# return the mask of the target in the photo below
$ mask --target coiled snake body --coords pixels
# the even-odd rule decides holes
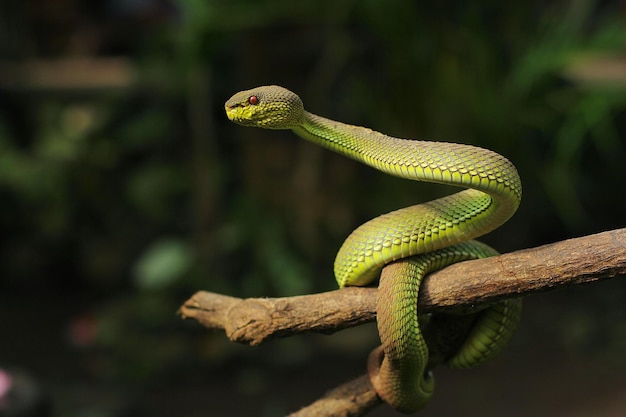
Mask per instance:
[[[420,409],[431,397],[435,382],[427,369],[428,349],[420,331],[420,320],[417,302],[421,280],[428,273],[456,262],[496,255],[493,249],[472,239],[487,233],[503,224],[517,209],[521,196],[521,183],[515,167],[505,158],[494,152],[469,145],[400,139],[367,129],[330,120],[307,112],[297,94],[278,86],[265,86],[237,93],[225,103],[227,117],[237,124],[273,129],[290,129],[299,136],[392,175],[408,179],[461,186],[468,189],[433,201],[397,210],[373,219],[354,230],[339,250],[335,262],[335,276],[340,287],[367,285],[380,276],[377,310],[377,321],[384,354],[373,352],[369,362],[370,379],[379,396],[399,411],[410,412]],[[446,361],[449,366],[462,368],[474,366],[489,360],[506,346],[519,320],[521,304],[518,300],[506,300],[481,312],[472,330],[458,352]]]

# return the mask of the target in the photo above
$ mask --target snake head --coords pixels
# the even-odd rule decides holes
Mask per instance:
[[[291,129],[300,125],[304,117],[304,109],[301,99],[294,93],[280,86],[264,86],[239,92],[232,96],[225,104],[226,115],[230,120],[240,125],[260,127],[270,129]]]

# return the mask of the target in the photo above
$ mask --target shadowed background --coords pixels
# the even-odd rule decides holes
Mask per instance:
[[[199,289],[244,297],[285,296],[333,289],[332,262],[343,239],[359,224],[381,213],[447,194],[454,189],[393,178],[309,144],[289,132],[242,128],[226,121],[222,103],[237,91],[265,84],[280,84],[300,94],[308,111],[396,136],[472,143],[504,154],[518,167],[524,186],[523,203],[514,218],[482,240],[505,252],[625,226],[626,94],[626,8],[621,1],[525,2],[419,3],[407,1],[258,1],[144,0],[120,1],[39,0],[28,2],[1,2],[0,20],[0,365],[27,394],[18,398],[38,416],[280,416],[314,400],[326,390],[364,372],[366,355],[378,342],[375,327],[369,325],[330,336],[312,335],[272,341],[258,348],[230,344],[222,333],[206,331],[175,316],[178,305]],[[616,280],[528,298],[521,327],[510,349],[494,363],[468,372],[438,370],[435,400],[419,415],[616,416],[625,413],[626,284]],[[382,406],[371,415],[395,415]]]

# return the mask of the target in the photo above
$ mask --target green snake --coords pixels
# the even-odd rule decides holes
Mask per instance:
[[[417,301],[420,284],[426,274],[456,262],[496,255],[493,249],[472,239],[492,231],[509,219],[518,208],[521,197],[521,182],[516,169],[510,161],[495,152],[464,144],[399,139],[372,130],[327,119],[306,111],[298,95],[280,86],[263,86],[235,94],[224,104],[228,118],[237,124],[272,129],[289,129],[303,138],[394,176],[413,180],[455,185],[468,189],[425,203],[397,210],[370,220],[353,231],[339,250],[334,265],[335,277],[340,287],[368,285],[379,278],[377,320],[383,353],[373,351],[369,361],[370,380],[377,393],[386,403],[403,412],[413,412],[423,407],[433,394],[434,380],[427,367],[429,355],[428,348],[420,331],[420,322],[425,317],[419,314]],[[508,300],[489,307],[479,313],[473,328],[456,354],[446,361],[449,366],[459,368],[471,367],[489,360],[506,346],[519,320],[521,304],[518,300]]]

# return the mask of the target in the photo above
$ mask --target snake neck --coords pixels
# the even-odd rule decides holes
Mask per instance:
[[[454,143],[403,139],[390,136],[362,127],[350,125],[325,118],[305,111],[302,124],[292,130],[301,137],[391,175],[412,180],[445,184],[475,189],[488,194],[504,205],[504,209],[512,215],[518,207],[521,196],[521,182],[516,169],[509,160],[492,151],[474,146]]]
[[[304,111],[304,115],[302,123],[297,127],[293,129],[296,134],[314,143],[351,158],[363,163],[370,165],[363,157],[367,154],[367,150],[372,148],[375,144],[375,135],[379,135],[382,140],[394,139],[393,138],[365,128],[347,124],[329,119]]]

